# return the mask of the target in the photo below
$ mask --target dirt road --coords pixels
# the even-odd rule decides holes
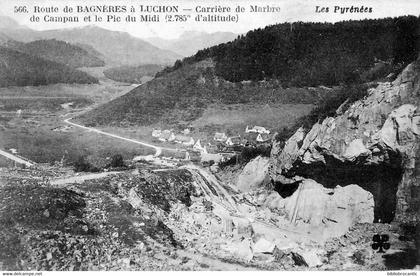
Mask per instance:
[[[73,126],[97,133],[115,138],[134,143],[147,147],[152,148],[155,150],[155,156],[160,156],[163,150],[174,151],[178,151],[175,149],[171,148],[167,148],[161,147],[145,142],[129,138],[124,137],[114,134],[105,132],[97,129],[84,126],[70,121],[72,119],[70,118],[64,120],[65,123]]]
[[[2,150],[0,150],[0,155],[1,155],[7,158],[20,164],[22,164],[28,167],[29,167],[35,164],[34,163],[12,154]]]

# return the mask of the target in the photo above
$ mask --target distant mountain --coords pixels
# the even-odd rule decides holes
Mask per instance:
[[[55,39],[68,42],[74,44],[83,44],[91,47],[102,54],[107,65],[130,65],[153,64],[163,64],[167,65],[172,63],[182,57],[171,51],[161,49],[139,38],[134,37],[127,33],[123,32],[113,31],[94,26],[66,29],[42,31],[38,31],[22,28],[1,28],[0,24],[0,31],[11,38],[18,41],[27,42],[38,40]]]
[[[228,32],[219,32],[211,33],[190,31],[189,32],[185,32],[178,38],[169,40],[156,37],[147,38],[146,40],[158,47],[162,49],[170,50],[179,54],[183,56],[190,56],[194,54],[199,50],[230,41],[234,40],[238,35],[234,33]]]
[[[39,40],[27,43],[18,43],[15,49],[21,51],[30,55],[40,57],[54,62],[61,63],[73,68],[84,67],[100,67],[105,65],[105,62],[98,57],[92,54],[78,46],[62,41],[52,39],[50,40]]]
[[[0,33],[0,45],[2,45],[6,43],[11,40],[11,38],[5,34],[4,33]]]
[[[81,43],[76,43],[72,44],[75,45],[83,49],[91,55],[95,56],[102,60],[105,60],[105,56],[90,45]]]
[[[82,84],[93,83],[97,83],[98,80],[84,72],[79,71],[62,64],[37,57],[15,50],[4,47],[0,47],[0,87],[15,86],[40,85],[44,85],[56,83],[78,83]]]

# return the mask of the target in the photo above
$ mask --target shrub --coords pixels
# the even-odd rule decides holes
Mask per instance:
[[[123,156],[121,154],[117,154],[113,156],[111,160],[110,166],[114,168],[122,167],[126,167],[126,166],[124,162]]]
[[[85,157],[83,156],[79,156],[74,164],[74,168],[75,172],[98,172],[99,170],[99,169],[87,161]]]
[[[246,163],[250,161],[252,159],[258,157],[256,156],[270,157],[271,149],[271,144],[264,144],[262,145],[246,147],[243,148],[240,154],[239,161],[241,163]]]

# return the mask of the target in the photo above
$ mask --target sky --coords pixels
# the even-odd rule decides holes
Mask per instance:
[[[390,17],[404,15],[420,15],[420,0],[343,0],[339,1],[329,0],[299,0],[295,1],[287,0],[215,0],[211,1],[199,0],[195,1],[189,0],[176,1],[146,0],[26,0],[0,0],[0,15],[9,16],[21,24],[37,30],[57,29],[64,28],[79,27],[94,24],[85,22],[73,23],[59,23],[31,22],[30,19],[34,6],[48,7],[55,6],[61,10],[66,5],[73,7],[77,5],[87,6],[102,5],[122,5],[133,6],[138,9],[140,5],[178,5],[181,10],[178,14],[190,15],[188,22],[166,23],[168,22],[152,23],[137,22],[133,23],[120,22],[108,23],[94,23],[95,25],[112,30],[124,31],[141,38],[152,37],[158,37],[170,39],[177,37],[186,31],[223,32],[245,33],[250,30],[278,23],[300,21],[333,22],[352,19],[377,18]],[[245,7],[247,11],[239,15],[239,23],[212,23],[196,22],[194,19],[197,14],[195,10],[197,6],[206,7],[212,7],[217,5],[230,7],[234,11],[229,14],[235,14],[234,9],[239,5]],[[333,13],[334,6],[346,7],[359,6],[372,7],[372,13]],[[280,7],[280,12],[270,13],[249,13],[250,5]],[[29,7],[29,13],[15,13],[14,9],[19,6],[25,6]],[[316,6],[329,7],[329,13],[316,13]],[[61,16],[65,14],[60,12],[53,16]],[[88,14],[79,14],[81,19]],[[42,21],[45,14],[41,13],[40,17]],[[183,9],[192,9],[192,11],[183,11]],[[165,21],[162,14],[160,20]],[[138,11],[132,15],[139,15]]]

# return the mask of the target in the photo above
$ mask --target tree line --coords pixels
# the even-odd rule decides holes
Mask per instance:
[[[346,21],[335,23],[309,23],[301,22],[277,24],[254,30],[240,36],[233,41],[198,51],[195,55],[176,62],[173,67],[168,67],[156,76],[161,76],[185,65],[210,58],[216,62],[216,74],[231,82],[239,82],[245,80],[258,81],[268,79],[276,79],[280,81],[286,86],[306,86],[347,84],[366,80],[366,73],[376,62],[381,61],[392,64],[392,68],[400,68],[417,58],[419,50],[419,32],[420,18],[413,16],[355,21]]]

